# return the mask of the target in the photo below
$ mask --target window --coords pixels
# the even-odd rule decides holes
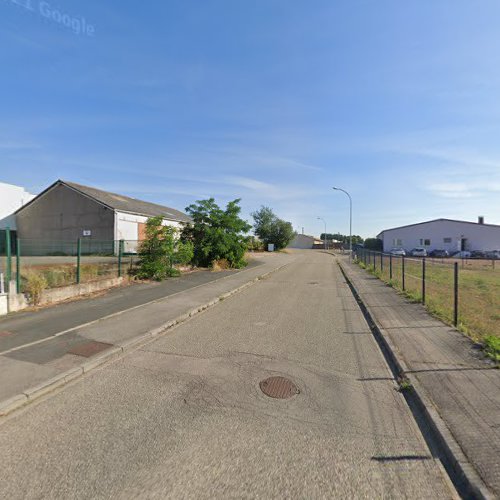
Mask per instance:
[[[403,244],[403,240],[398,238],[394,238],[396,239],[393,239],[393,247],[401,247]]]
[[[450,237],[445,237],[444,239],[443,237],[443,241],[445,244],[449,244],[452,243],[452,238]]]
[[[429,239],[425,239],[424,242],[424,246],[430,246],[431,244],[431,240]]]

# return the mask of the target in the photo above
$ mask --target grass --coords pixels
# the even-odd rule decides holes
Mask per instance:
[[[34,276],[38,276],[45,281],[47,289],[62,287],[76,284],[77,280],[77,269],[76,264],[60,264],[56,265],[44,264],[42,265],[35,265],[23,266],[21,272],[21,291],[29,293],[29,280],[33,281]],[[118,271],[117,264],[104,262],[94,263],[82,263],[80,269],[80,282],[83,283],[105,279],[118,276]],[[123,274],[127,273],[125,264],[123,267]]]
[[[500,362],[500,337],[489,336],[484,339],[484,349],[486,354],[492,359],[497,362]]]
[[[458,294],[459,298],[458,319],[458,328],[475,341],[485,343],[487,338],[500,338],[500,262],[495,265],[488,261],[469,261],[463,264],[460,260],[459,268]],[[453,261],[449,259],[443,261],[426,259],[426,307],[429,312],[448,324],[453,324],[453,311],[454,297],[453,293],[454,277]],[[405,261],[405,289],[404,294],[411,302],[422,302],[422,259],[407,259]],[[384,255],[382,271],[379,258],[377,255],[377,267],[360,265],[394,288],[402,291],[402,264],[401,259],[392,257],[392,280],[389,273],[389,257]]]

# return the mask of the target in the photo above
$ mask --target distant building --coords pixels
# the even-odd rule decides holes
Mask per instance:
[[[315,247],[315,245],[324,245],[323,241],[312,236],[301,234],[296,234],[293,240],[289,243],[288,248],[307,249],[311,249]]]
[[[0,182],[0,230],[8,228],[16,231],[16,222],[14,212],[33,199],[36,196],[28,192],[22,187],[10,184]]]
[[[463,250],[471,251],[476,250],[490,251],[500,249],[500,225],[484,224],[484,217],[478,217],[478,223],[447,219],[438,219],[384,230],[376,236],[383,241],[383,251],[389,251],[394,247],[401,247],[407,250],[417,247],[424,247],[429,251],[436,249],[446,250],[451,253]]]
[[[67,181],[58,180],[25,205],[16,211],[17,236],[22,239],[30,239],[60,241],[75,241],[79,238],[97,241],[128,240],[134,248],[125,248],[133,252],[137,247],[136,241],[144,239],[146,222],[149,217],[156,216],[163,217],[164,224],[179,228],[191,220],[186,214],[175,209]]]

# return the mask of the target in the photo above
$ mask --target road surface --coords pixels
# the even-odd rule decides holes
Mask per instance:
[[[0,498],[383,498],[454,498],[454,493],[438,462],[432,457],[382,357],[368,327],[332,256],[318,251],[302,251],[292,264],[172,330],[169,334],[11,416],[0,424]],[[283,376],[293,381],[301,392],[288,399],[272,399],[262,393],[258,383],[270,376]]]

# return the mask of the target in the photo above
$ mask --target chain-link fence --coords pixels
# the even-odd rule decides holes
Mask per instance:
[[[441,259],[409,257],[359,249],[354,252],[356,261],[375,275],[395,288],[403,291],[410,300],[424,303],[431,312],[445,321],[461,328],[474,337],[480,339],[488,335],[500,335],[500,262],[489,259]]]

